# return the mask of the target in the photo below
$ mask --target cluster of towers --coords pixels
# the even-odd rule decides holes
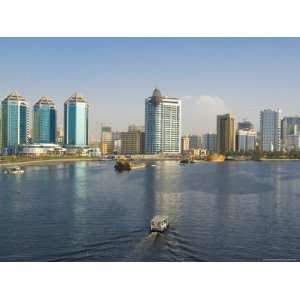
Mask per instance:
[[[29,143],[30,131],[30,110],[29,105],[25,98],[15,91],[14,91],[2,101],[1,118],[1,136],[0,140],[2,152],[8,154],[15,153],[18,145]],[[85,99],[76,92],[64,103],[64,146],[86,146],[88,143],[88,112],[89,106]],[[52,100],[45,96],[37,101],[33,108],[32,129],[32,142],[43,144],[50,143],[56,143],[57,139],[57,110],[56,106]]]

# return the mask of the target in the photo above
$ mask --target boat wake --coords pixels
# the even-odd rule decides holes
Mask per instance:
[[[157,232],[151,232],[144,238],[139,242],[137,243],[135,247],[131,253],[127,258],[130,260],[143,260],[144,257],[146,253],[150,253],[149,252],[159,238],[161,234]]]

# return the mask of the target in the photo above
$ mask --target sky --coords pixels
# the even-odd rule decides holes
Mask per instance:
[[[216,114],[231,112],[235,114],[239,122],[246,119],[259,126],[259,110],[267,108],[275,109],[281,108],[284,116],[300,114],[300,38],[294,38],[0,38],[0,99],[4,99],[14,88],[27,99],[31,106],[42,96],[46,95],[56,103],[59,115],[59,124],[62,124],[63,103],[76,91],[86,98],[90,105],[90,135],[92,139],[99,139],[101,123],[112,125],[114,130],[126,130],[129,124],[144,125],[144,102],[146,97],[151,96],[154,87],[158,87],[164,95],[177,97],[182,99],[183,134],[199,134],[216,131]]]

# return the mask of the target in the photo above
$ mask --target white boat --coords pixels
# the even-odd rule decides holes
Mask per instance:
[[[169,217],[165,216],[158,215],[152,218],[151,223],[150,228],[152,232],[162,232],[166,231],[169,226],[169,223],[168,218]]]
[[[25,170],[18,166],[10,168],[9,168],[4,171],[5,174],[10,174],[15,175],[24,174]]]

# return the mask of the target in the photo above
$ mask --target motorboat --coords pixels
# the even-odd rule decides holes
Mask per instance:
[[[180,159],[180,164],[184,164],[183,165],[190,163],[190,160],[188,159],[182,159],[181,161]]]
[[[18,166],[15,167],[9,168],[7,168],[4,172],[5,174],[9,174],[16,175],[24,174],[25,170],[24,172],[24,169]]]
[[[169,226],[168,216],[167,218],[167,216],[157,215],[153,217],[150,224],[150,230],[153,232],[163,232],[167,230]]]

